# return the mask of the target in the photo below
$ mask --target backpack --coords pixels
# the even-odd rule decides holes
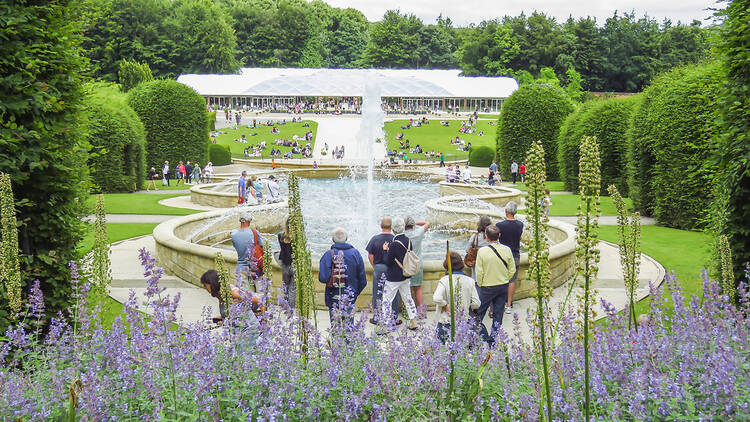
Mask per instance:
[[[256,260],[256,264],[258,268],[258,275],[263,274],[263,261],[264,251],[262,247],[258,244],[259,238],[258,232],[254,229],[252,229],[254,237],[254,243],[253,248],[252,255]]]
[[[417,255],[411,248],[411,241],[409,241],[409,247],[405,246],[402,242],[394,239],[394,241],[400,244],[407,250],[404,256],[403,263],[401,263],[396,259],[395,261],[402,270],[404,277],[410,277],[418,274],[421,268],[421,264],[420,259]]]

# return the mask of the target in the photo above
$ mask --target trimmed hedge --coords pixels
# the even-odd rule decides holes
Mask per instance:
[[[629,135],[628,153],[630,194],[636,209],[647,215],[653,215],[660,224],[681,229],[693,229],[705,226],[709,208],[706,201],[712,197],[712,181],[715,171],[713,156],[715,147],[712,138],[716,135],[715,115],[717,87],[722,83],[718,64],[712,63],[703,66],[679,68],[662,75],[643,93],[644,98],[634,114]]]
[[[607,187],[613,183],[624,197],[628,195],[626,175],[626,157],[627,144],[625,136],[628,129],[631,115],[637,101],[635,97],[613,98],[601,101],[591,101],[585,104],[574,113],[567,118],[561,129],[558,139],[558,160],[561,178],[565,183],[566,189],[577,192],[578,184],[579,148],[581,140],[584,136],[596,136],[600,145],[601,167],[601,178],[602,194],[606,194]]]
[[[521,87],[510,96],[504,103],[499,119],[499,126],[497,134],[497,156],[501,171],[504,178],[510,178],[510,165],[514,160],[520,163],[525,161],[527,151],[533,141],[541,140],[544,145],[547,174],[548,179],[555,180],[559,179],[557,160],[557,137],[561,126],[566,116],[573,111],[573,104],[561,88],[547,85],[535,84],[528,84]]]
[[[172,80],[157,80],[141,83],[129,92],[128,102],[140,118],[146,131],[146,159],[148,167],[160,168],[165,159],[175,164],[180,161],[205,162],[207,155],[207,116],[205,100],[191,88]]]
[[[224,165],[228,165],[232,163],[231,158],[232,158],[231,153],[230,147],[227,145],[213,144],[209,144],[208,150],[209,160],[214,165],[220,166]]]
[[[215,124],[216,122],[216,111],[207,113],[208,125],[208,131],[211,132],[216,130]]]
[[[491,164],[495,157],[495,151],[491,147],[485,146],[480,146],[482,147],[472,148],[469,157],[469,164],[472,166],[483,167],[487,167]]]
[[[87,106],[89,110],[88,139],[92,147],[88,161],[93,183],[104,192],[131,192],[140,188],[144,179],[144,166],[145,132],[142,124],[134,110],[127,103],[127,97],[115,84],[95,83],[90,85],[91,91],[87,99]]]

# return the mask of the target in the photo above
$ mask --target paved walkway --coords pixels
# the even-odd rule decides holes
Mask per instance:
[[[154,250],[154,239],[150,236],[144,236],[112,244],[112,269],[113,283],[110,289],[110,295],[120,303],[128,300],[131,290],[135,292],[140,304],[145,304],[146,283],[138,259],[138,250],[144,247],[153,254]],[[617,247],[606,242],[600,242],[601,260],[598,277],[592,287],[597,291],[596,306],[597,319],[605,315],[600,306],[599,297],[607,300],[620,310],[626,306],[627,299],[623,285],[623,279]],[[204,307],[211,306],[214,317],[218,315],[218,302],[207,293],[204,289],[197,287],[198,280],[182,280],[173,276],[165,276],[162,280],[162,285],[167,288],[164,293],[170,295],[181,293],[181,303],[176,314],[185,322],[199,321]],[[649,282],[660,283],[664,276],[664,270],[656,261],[642,254],[641,261],[641,273],[636,293],[639,300],[647,296]],[[520,335],[526,342],[531,340],[530,326],[525,322],[527,311],[535,308],[535,302],[532,298],[514,302],[513,312],[518,314],[522,322]],[[550,308],[557,310],[567,296],[569,305],[574,303],[579,287],[574,286],[572,292],[568,297],[572,281],[554,290]],[[328,311],[317,311],[318,326],[323,332],[329,328]],[[430,309],[429,315],[421,323],[424,329],[433,330],[436,322],[435,309]],[[513,336],[512,323],[512,315],[505,315],[504,323],[509,335]],[[373,334],[375,327],[368,323],[367,331]],[[485,319],[487,326],[491,323],[488,315]]]

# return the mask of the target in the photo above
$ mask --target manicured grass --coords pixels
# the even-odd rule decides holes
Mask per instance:
[[[450,126],[446,127],[440,124],[440,119],[431,119],[429,124],[402,130],[400,126],[405,126],[410,122],[406,120],[396,120],[385,123],[384,129],[387,142],[387,148],[391,150],[399,150],[400,142],[394,138],[402,132],[404,142],[408,139],[412,148],[419,144],[424,151],[443,151],[446,161],[455,160],[463,160],[468,158],[468,151],[458,151],[456,145],[451,145],[450,140],[458,136],[467,143],[471,142],[473,147],[488,146],[494,149],[495,143],[496,125],[490,125],[490,121],[478,121],[476,125],[477,132],[473,134],[464,134],[459,132],[461,125],[461,120],[448,120]],[[424,154],[412,154],[407,152],[410,159],[425,160]],[[483,136],[477,135],[481,131],[485,132]]]
[[[702,292],[702,280],[701,275],[702,269],[707,267],[711,258],[711,247],[714,241],[709,234],[702,232],[688,231],[656,226],[642,226],[642,252],[652,257],[664,266],[667,272],[673,271],[686,294],[699,296]],[[600,239],[618,244],[617,226],[601,226],[600,231]],[[649,312],[649,300],[643,300],[637,304],[636,310],[639,314]]]
[[[499,117],[499,113],[495,114],[479,113],[478,116],[478,118],[483,119],[490,119],[496,121],[498,121]]]
[[[167,192],[177,190],[189,190],[193,185],[186,184],[182,183],[178,186],[175,179],[170,179],[170,185],[166,186],[162,185],[162,178],[156,180],[156,188],[160,191],[165,191]],[[148,185],[148,181],[144,181],[143,186],[142,184],[141,190],[146,190]],[[150,190],[154,190],[153,186]]]
[[[140,193],[119,193],[117,194],[105,194],[106,212],[109,214],[152,214],[175,215],[186,215],[196,213],[201,211],[164,206],[157,203],[161,200],[184,195],[180,194],[162,194]],[[95,203],[95,198],[92,194],[89,199],[89,204],[92,210]]]
[[[577,214],[579,202],[580,202],[579,195],[574,195],[552,195],[551,198],[552,204],[550,208],[550,216],[576,216]],[[606,196],[601,196],[601,211],[603,216],[616,216],[617,212],[610,197]],[[632,209],[632,201],[628,198],[624,198],[627,208]]]
[[[252,125],[252,118],[243,118],[245,125],[235,129],[220,129],[223,133],[216,138],[218,144],[225,145],[229,145],[233,158],[244,158],[244,149],[250,147],[252,152],[252,147],[259,144],[265,140],[267,147],[261,152],[263,158],[270,158],[270,152],[272,148],[281,149],[282,153],[290,151],[293,147],[285,147],[276,145],[273,143],[275,139],[287,139],[292,141],[294,135],[304,138],[305,133],[311,130],[313,133],[313,139],[311,143],[315,148],[315,137],[317,134],[317,123],[313,121],[307,121],[310,127],[304,127],[304,122],[291,122],[281,125],[274,125],[281,133],[270,133],[273,126],[269,126],[261,125],[255,128],[250,128],[246,127],[248,123]],[[235,142],[234,139],[239,139],[244,133],[247,139],[247,143]],[[270,119],[258,119],[258,123],[264,123]],[[301,146],[305,146],[306,141],[298,141]],[[301,158],[301,155],[295,155],[295,158]],[[277,121],[272,119],[273,122]]]
[[[565,191],[565,187],[563,181],[546,181],[546,187],[552,191]],[[513,188],[525,191],[527,190],[525,183],[516,183],[515,185],[504,180],[503,184]],[[554,203],[554,197],[553,200]]]
[[[111,243],[152,233],[156,223],[107,223],[107,234],[108,242]],[[78,249],[84,252],[88,252],[93,246],[94,239],[93,226],[91,224],[91,230],[89,230],[79,244]]]

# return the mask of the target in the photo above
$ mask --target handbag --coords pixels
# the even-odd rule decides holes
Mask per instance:
[[[405,246],[402,242],[394,239],[394,241],[402,245],[406,250],[406,252],[403,259],[403,263],[401,263],[396,259],[395,261],[399,266],[402,270],[403,275],[406,277],[410,277],[418,274],[421,268],[421,264],[420,259],[417,255],[411,248],[411,241],[409,241],[409,247]]]
[[[472,267],[472,268],[476,265],[476,261],[478,252],[478,232],[475,237],[471,247],[467,252],[464,258],[464,265],[468,267]]]
[[[257,230],[252,229],[254,237],[253,257],[256,261],[256,263],[258,270],[258,275],[263,275],[263,262],[264,252],[263,247],[259,245],[259,241],[258,237],[259,237]]]
[[[167,181],[166,177],[163,177],[162,182],[163,187],[165,185],[167,185]]]

